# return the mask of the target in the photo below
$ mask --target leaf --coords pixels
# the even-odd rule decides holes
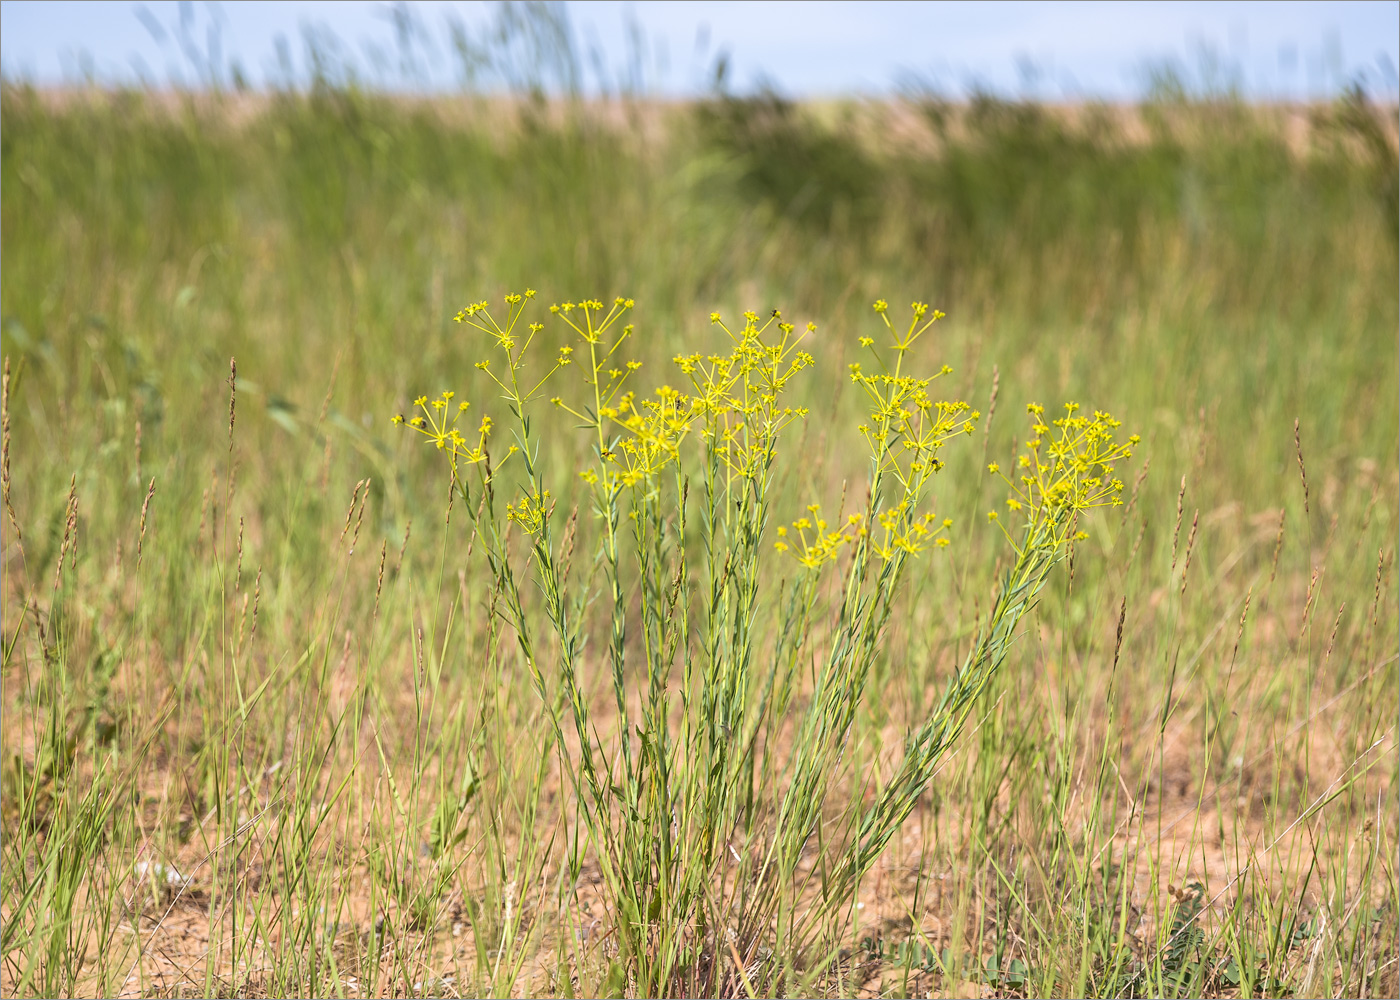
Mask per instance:
[[[1007,964],[1002,977],[1004,983],[1010,986],[1019,987],[1025,985],[1030,973],[1030,969],[1023,961],[1013,958]]]
[[[1233,987],[1239,986],[1241,981],[1241,971],[1234,959],[1229,959],[1220,970],[1220,977],[1224,982]]]
[[[608,973],[599,990],[600,996],[620,1000],[624,997],[628,978],[625,966],[616,960],[610,963]]]
[[[268,398],[267,407],[268,416],[277,424],[294,436],[300,434],[300,426],[294,415],[294,406],[289,402],[277,396]]]

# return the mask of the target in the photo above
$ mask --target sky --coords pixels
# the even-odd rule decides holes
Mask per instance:
[[[980,2],[738,2],[571,0],[562,5],[580,59],[582,88],[682,97],[710,90],[721,62],[729,89],[743,93],[766,85],[788,96],[881,95],[916,83],[954,96],[980,90],[1027,98],[1129,100],[1144,94],[1155,69],[1170,65],[1198,89],[1233,86],[1253,100],[1327,98],[1358,79],[1374,94],[1395,98],[1400,51],[1400,2]],[[448,25],[458,23],[468,38],[481,42],[509,16],[495,3],[426,1],[393,4],[371,0],[191,3],[4,0],[0,5],[0,73],[42,85],[95,81],[160,86],[230,85],[236,73],[252,87],[305,82],[309,74],[308,32],[321,39],[320,52],[356,67],[359,80],[392,89],[438,91],[459,88],[463,78]],[[410,39],[405,62],[399,38]]]

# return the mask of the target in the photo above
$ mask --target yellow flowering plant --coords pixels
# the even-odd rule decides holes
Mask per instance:
[[[943,314],[915,301],[908,326],[896,327],[883,300],[874,304],[885,335],[859,338],[870,359],[847,372],[866,406],[856,430],[867,447],[869,470],[862,507],[829,522],[815,501],[793,520],[769,526],[784,433],[809,413],[785,400],[816,360],[804,347],[816,328],[749,311],[733,326],[716,312],[709,321],[723,336],[719,350],[675,356],[685,389],[663,384],[646,396],[635,386],[642,365],[625,355],[636,334],[632,299],[566,301],[548,308],[567,342],[538,367],[531,354],[546,327],[525,317],[535,292],[507,295],[499,321],[484,301],[463,308],[456,319],[482,336],[495,355],[477,363],[508,409],[513,442],[493,458],[490,417],[468,438],[456,426],[470,408],[449,392],[416,400],[412,418],[394,417],[440,450],[486,550],[501,604],[545,710],[580,812],[570,862],[576,876],[587,852],[601,867],[620,956],[639,995],[719,988],[729,960],[772,944],[795,956],[840,907],[908,814],[1011,644],[1018,623],[1066,549],[1076,513],[1118,497],[1112,465],[1129,454],[1108,414],[1081,417],[1073,403],[1052,430],[1032,406],[1032,434],[1007,498],[1010,514],[1025,520],[1018,532],[994,515],[1018,556],[975,647],[923,724],[911,734],[895,776],[851,822],[852,837],[821,847],[827,878],[816,914],[800,905],[798,863],[810,846],[846,757],[853,719],[867,691],[911,559],[948,546],[953,522],[934,511],[932,488],[946,445],[973,430],[980,415],[965,402],[935,399],[931,387],[951,369],[915,373],[913,349]],[[554,510],[532,410],[545,395],[587,435],[590,456],[576,477],[593,511],[600,573],[571,584],[565,547],[555,539]],[[604,628],[616,721],[611,733],[599,732],[584,684],[586,638],[595,624]],[[518,495],[499,509],[494,488],[507,461],[517,461]],[[539,587],[551,642],[520,597],[527,576]],[[528,539],[529,566],[518,566],[508,539],[512,525]],[[813,663],[809,698],[795,700],[802,663]],[[793,574],[774,587],[773,559]],[[832,571],[840,575],[834,591],[822,582]]]

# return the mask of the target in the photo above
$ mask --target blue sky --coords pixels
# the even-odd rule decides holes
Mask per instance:
[[[1261,99],[1326,97],[1362,74],[1376,93],[1394,96],[1400,55],[1400,2],[891,3],[887,2],[575,2],[564,4],[580,53],[600,52],[599,62],[584,58],[587,88],[639,79],[647,92],[681,96],[707,88],[719,53],[728,53],[730,86],[745,91],[764,79],[791,96],[886,93],[912,73],[955,95],[977,87],[1012,95],[1130,99],[1143,93],[1148,66],[1174,61],[1192,75],[1236,80],[1246,95]],[[233,2],[184,4],[173,2],[80,2],[7,0],[0,4],[0,66],[7,77],[47,84],[76,81],[91,75],[104,82],[196,83],[211,52],[224,80],[233,61],[254,86],[281,78],[276,41],[284,39],[296,75],[305,75],[305,29],[332,33],[368,79],[415,89],[453,89],[459,79],[445,27],[451,17],[479,33],[491,24],[493,5],[476,2],[410,2],[401,6],[423,30],[413,50],[419,73],[409,85],[399,73],[392,5],[382,2]]]

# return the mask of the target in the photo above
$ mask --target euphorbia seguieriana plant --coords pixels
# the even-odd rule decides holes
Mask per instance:
[[[793,521],[774,524],[775,471],[786,432],[808,414],[791,391],[815,363],[803,345],[814,329],[747,312],[738,328],[712,313],[718,348],[675,357],[681,390],[665,384],[644,397],[633,388],[639,364],[627,357],[633,300],[565,302],[548,308],[568,344],[538,358],[543,323],[527,321],[534,291],[506,296],[501,319],[480,301],[457,315],[492,354],[476,364],[498,387],[514,442],[493,446],[494,420],[485,415],[468,435],[458,428],[470,406],[448,390],[394,420],[414,428],[443,454],[454,493],[472,516],[502,609],[542,703],[579,811],[570,861],[576,873],[586,853],[600,866],[621,960],[639,995],[718,989],[742,976],[751,990],[773,986],[820,931],[847,913],[857,885],[914,807],[1012,643],[1018,623],[1069,546],[1079,512],[1121,500],[1112,469],[1138,440],[1114,441],[1118,422],[1104,412],[1084,417],[1073,403],[1052,424],[1031,404],[1031,435],[1013,476],[991,467],[1009,486],[1007,519],[993,512],[1016,555],[973,647],[939,699],[906,738],[902,760],[865,806],[845,802],[836,830],[830,821],[844,756],[911,559],[948,544],[952,522],[932,513],[931,486],[949,441],[971,432],[979,416],[966,402],[935,400],[929,388],[952,369],[915,374],[911,351],[942,314],[916,302],[908,326],[893,324],[884,301],[875,302],[881,336],[859,338],[871,360],[850,366],[849,377],[865,406],[858,432],[869,454],[862,504],[829,520],[815,502]],[[548,489],[535,407],[550,404],[569,413],[587,437],[589,461],[575,479],[597,521],[597,575],[569,573],[577,527]],[[582,678],[601,668],[610,672],[614,721],[600,734]],[[528,578],[542,594],[542,617],[521,598]],[[584,654],[590,628],[606,634],[606,650]],[[773,560],[786,560],[790,574],[774,573]]]

